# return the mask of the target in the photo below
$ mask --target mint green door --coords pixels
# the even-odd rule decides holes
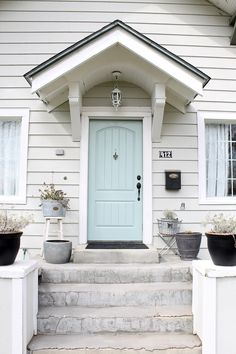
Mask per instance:
[[[89,147],[89,174],[88,207],[88,241],[142,241],[142,170],[142,121],[122,120],[118,121],[100,120],[90,120]],[[138,190],[137,183],[141,183],[141,189]]]

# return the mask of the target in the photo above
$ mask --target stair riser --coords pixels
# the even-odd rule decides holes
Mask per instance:
[[[86,348],[88,349],[78,349],[74,350],[68,349],[60,349],[60,354],[138,354],[150,354],[150,350],[140,349],[137,353],[137,350],[129,349],[108,349],[110,348],[102,349],[90,349]],[[199,348],[184,348],[178,349],[174,348],[161,350],[153,350],[152,349],[151,354],[202,354],[202,350],[199,346]],[[35,350],[29,353],[32,354],[58,354],[58,349],[47,349],[45,350]]]
[[[104,250],[100,249],[98,250],[92,250],[74,251],[73,260],[74,263],[91,264],[95,263],[96,264],[133,264],[137,263],[148,264],[154,264],[159,263],[160,259],[159,260],[159,255],[156,249],[140,250],[135,249],[133,250]]]
[[[157,332],[162,333],[166,332],[185,333],[192,333],[192,317],[179,317],[155,318],[151,317],[141,318],[110,318],[112,317],[104,318],[86,318],[64,317],[60,318],[51,316],[47,318],[38,318],[38,332],[41,334],[49,333],[54,334],[64,334],[83,333],[90,334],[88,333],[115,332]]]
[[[145,291],[145,285],[143,291],[125,292],[112,292],[112,290],[108,292],[74,292],[76,291],[41,293],[39,290],[39,304],[42,306],[77,306],[96,307],[119,306],[148,306],[171,305],[187,305],[191,304],[192,296],[192,292],[190,289],[168,290]]]
[[[105,270],[94,269],[84,270],[73,270],[63,271],[43,269],[41,276],[41,281],[45,283],[89,283],[104,284],[135,283],[165,282],[182,282],[191,281],[192,277],[190,272],[188,268],[179,270],[169,269],[161,269],[157,271],[156,269],[150,270],[143,270],[139,268],[137,269],[119,269],[113,270],[109,269]]]

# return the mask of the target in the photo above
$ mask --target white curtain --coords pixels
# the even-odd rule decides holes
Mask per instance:
[[[227,196],[227,181],[229,161],[228,145],[229,133],[230,126],[223,124],[207,124],[206,127],[206,152],[207,162],[206,166],[207,178],[207,197],[220,197]]]
[[[20,142],[20,129],[21,123],[18,121],[0,121],[0,195],[9,196],[18,194],[18,190],[17,190],[19,174]]]

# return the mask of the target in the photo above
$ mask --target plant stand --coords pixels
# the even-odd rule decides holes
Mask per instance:
[[[47,241],[49,236],[50,225],[51,221],[57,221],[58,229],[58,238],[61,240],[63,240],[63,217],[45,217],[45,228],[44,237],[44,241]],[[41,254],[42,256],[43,254],[43,247],[42,245]]]
[[[210,261],[193,261],[193,301],[192,305],[193,315],[193,329],[194,333],[198,335],[202,341],[202,354],[235,354],[235,328],[236,308],[235,304],[236,284],[236,266],[229,267],[217,266]]]
[[[168,251],[172,251],[175,255],[178,255],[175,236],[176,234],[179,230],[179,228],[181,221],[177,219],[172,220],[166,219],[159,219],[157,220],[158,224],[158,228],[159,230],[158,235],[164,243],[164,247],[159,251],[159,255],[162,256],[168,252]]]

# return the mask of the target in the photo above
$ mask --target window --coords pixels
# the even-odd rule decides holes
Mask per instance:
[[[5,109],[0,109],[0,187],[0,203],[24,203],[26,199],[26,180],[28,136],[29,110]]]
[[[222,204],[236,203],[236,122],[228,112],[226,116],[223,116],[221,112],[209,113],[210,112],[200,115],[199,120],[199,176],[200,202]]]

